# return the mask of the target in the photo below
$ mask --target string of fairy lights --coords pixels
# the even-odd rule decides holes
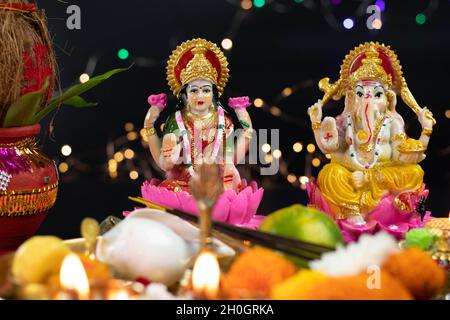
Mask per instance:
[[[60,151],[63,158],[58,161],[58,168],[63,177],[70,172],[85,172],[95,170],[104,174],[109,179],[117,181],[123,179],[136,180],[142,178],[147,180],[162,174],[160,170],[153,161],[148,151],[147,139],[143,130],[139,130],[133,122],[126,122],[124,126],[123,135],[107,143],[106,150],[107,162],[94,167],[90,164],[82,161],[79,153],[75,156],[71,146],[67,144],[62,145]],[[330,155],[323,155],[317,148],[314,142],[297,140],[287,150],[273,149],[270,143],[261,144],[261,150],[264,154],[264,160],[262,164],[248,166],[251,170],[259,172],[260,166],[268,165],[273,161],[279,161],[279,175],[286,181],[294,186],[305,190],[313,169],[319,167],[330,159]],[[226,0],[230,3],[239,7],[236,14],[229,31],[220,43],[225,52],[230,54],[234,45],[234,36],[242,21],[243,13],[250,10],[256,10],[266,7],[272,8],[278,12],[283,12],[294,6],[300,5],[309,10],[317,9],[318,5],[313,0],[293,0],[287,1],[265,0]],[[309,129],[309,119],[295,117],[287,113],[277,106],[285,99],[317,84],[317,79],[309,79],[296,84],[284,87],[272,103],[261,97],[256,97],[253,101],[254,107],[278,119]],[[372,1],[362,1],[353,15],[344,18],[339,22],[332,9],[341,5],[342,0],[322,0],[319,5],[328,24],[334,29],[351,30],[362,15],[366,14],[365,8],[369,5],[376,5],[381,13],[386,10],[387,2],[382,0]],[[132,57],[127,48],[120,48],[117,52],[118,59],[127,61],[132,58],[132,62],[138,67],[153,67],[157,64],[156,60],[146,57]],[[425,10],[416,15],[415,20],[417,24],[422,25],[428,20],[437,7],[439,0],[431,0]],[[85,71],[78,78],[81,83],[88,81],[94,72],[99,56],[94,54],[88,61]],[[298,160],[298,156],[304,154],[305,164],[303,173],[299,175],[294,173],[289,170],[291,159]],[[372,23],[373,29],[378,30],[382,28],[383,20],[375,19]],[[446,110],[445,117],[450,120],[450,110]],[[160,128],[162,132],[164,124]]]

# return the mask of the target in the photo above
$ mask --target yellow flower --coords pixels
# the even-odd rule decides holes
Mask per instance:
[[[306,295],[310,289],[311,289],[317,284],[326,280],[326,275],[322,273],[317,271],[306,270],[302,270],[298,272],[298,273],[273,287],[271,293],[271,298],[278,300],[301,300],[306,299]]]
[[[389,273],[382,271],[380,274],[380,284],[379,288],[370,288],[367,282],[370,275],[363,273],[354,276],[332,277],[327,278],[325,281],[320,281],[304,294],[304,299],[311,300],[410,300],[412,298],[407,289],[403,286],[401,282],[392,277]]]

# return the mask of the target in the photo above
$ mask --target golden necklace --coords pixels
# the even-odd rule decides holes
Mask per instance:
[[[186,116],[190,119],[196,121],[204,121],[210,119],[214,114],[214,109],[212,105],[207,114],[203,115],[192,114],[194,113],[190,112],[189,107],[186,108]]]

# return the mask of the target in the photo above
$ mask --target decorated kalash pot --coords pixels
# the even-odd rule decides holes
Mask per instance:
[[[51,97],[56,74],[56,63],[44,15],[35,5],[24,1],[0,1],[0,26],[2,31],[0,35],[0,194],[0,253],[17,248],[21,243],[34,234],[56,200],[57,190],[57,173],[54,163],[37,148],[35,139],[40,131],[40,125],[31,121],[33,108],[38,106],[39,101],[43,106]],[[27,95],[28,99],[19,99]]]
[[[143,198],[153,202],[193,214],[198,214],[198,208],[189,188],[189,181],[196,173],[197,167],[203,163],[219,163],[224,192],[217,203],[213,212],[213,219],[233,224],[255,228],[259,225],[262,217],[255,215],[263,194],[263,188],[258,188],[255,182],[247,183],[246,179],[241,179],[235,165],[245,157],[253,132],[251,120],[246,108],[251,105],[248,97],[229,98],[228,104],[235,112],[243,129],[235,130],[232,122],[219,101],[228,80],[229,72],[227,60],[216,44],[203,39],[194,39],[183,43],[172,52],[167,64],[167,79],[170,87],[177,100],[176,111],[171,114],[165,124],[162,141],[158,138],[154,124],[160,113],[166,107],[167,95],[163,94],[149,96],[148,101],[151,106],[145,118],[144,126],[151,154],[155,162],[166,174],[167,178],[163,181],[155,179],[144,182],[141,188]],[[234,139],[237,135],[237,141],[234,145]]]
[[[319,82],[319,88],[325,93],[323,98],[308,109],[316,142],[322,152],[331,156],[331,163],[325,165],[319,173],[317,180],[312,179],[308,186],[310,205],[320,209],[333,217],[338,223],[348,241],[354,240],[363,232],[374,232],[383,229],[401,238],[405,232],[412,228],[421,227],[428,216],[422,217],[424,213],[423,204],[428,194],[423,183],[424,172],[418,163],[425,158],[425,154],[435,121],[430,111],[426,108],[420,108],[410,91],[402,74],[400,63],[395,54],[389,47],[382,44],[370,42],[358,46],[346,56],[341,67],[339,80],[332,85],[326,77]],[[422,127],[422,131],[419,140],[409,138],[405,132],[404,120],[396,110],[397,94],[415,112]],[[322,108],[330,98],[338,100],[345,96],[344,111],[335,118],[327,117],[322,120]]]
[[[51,39],[46,23],[45,13],[27,0],[0,0],[0,149],[0,253],[15,249],[24,241],[35,233],[49,210],[54,205],[57,196],[58,180],[56,168],[54,162],[44,155],[37,145],[37,138],[41,129],[39,122],[48,114],[63,104],[79,107],[86,107],[94,105],[82,99],[78,95],[103,82],[114,74],[126,69],[116,69],[95,77],[82,84],[72,86],[58,96],[52,97],[57,77],[57,67]]]

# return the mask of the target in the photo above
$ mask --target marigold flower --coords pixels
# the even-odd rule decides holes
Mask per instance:
[[[411,248],[402,251],[389,257],[383,265],[383,270],[387,271],[394,277],[403,283],[403,284],[416,299],[429,299],[437,294],[444,288],[446,279],[446,273],[444,269],[437,265],[437,263],[433,261],[430,255],[416,248]]]
[[[310,287],[307,291],[303,293],[303,299],[312,300],[410,300],[413,298],[401,282],[392,277],[388,272],[380,271],[379,286],[371,287],[371,282],[369,277],[376,276],[372,274],[362,273],[353,276],[335,277],[329,277],[324,281],[320,281],[315,285]]]
[[[272,287],[276,284],[293,275],[297,271],[295,265],[279,254],[267,249],[259,248],[254,248],[241,254],[232,265],[229,271],[224,278],[223,285],[224,292],[231,298],[253,297],[268,297]]]

